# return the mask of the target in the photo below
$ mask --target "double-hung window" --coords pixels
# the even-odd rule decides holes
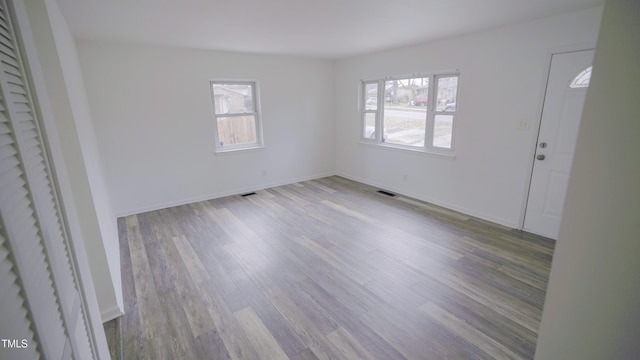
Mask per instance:
[[[454,141],[454,122],[457,106],[458,73],[420,75],[393,77],[377,80],[363,81],[361,93],[362,139],[367,142],[402,148],[431,152],[452,153]]]
[[[363,109],[363,121],[364,125],[363,130],[363,137],[367,139],[376,139],[376,121],[378,110],[378,82],[364,82],[363,85],[364,104]]]
[[[212,80],[211,84],[213,115],[215,122],[215,131],[216,151],[220,152],[263,147],[259,95],[257,81]]]

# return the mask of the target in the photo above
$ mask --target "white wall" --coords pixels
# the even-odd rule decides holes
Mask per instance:
[[[337,161],[337,172],[343,176],[408,195],[512,227],[519,225],[528,177],[532,164],[532,151],[537,134],[538,112],[542,102],[544,78],[549,51],[554,48],[580,44],[595,44],[602,8],[597,7],[527,23],[445,40],[368,55],[339,60],[336,65]],[[385,76],[447,70],[460,69],[460,75],[456,137],[456,156],[454,160],[359,143],[360,126],[357,99],[359,81],[380,78]],[[518,129],[523,118],[532,123],[528,130]]]
[[[555,251],[535,359],[637,359],[640,353],[640,208],[640,103],[637,98],[640,93],[640,3],[636,0],[609,0],[605,7],[594,63],[593,75],[586,99],[560,234]]]
[[[80,60],[85,79],[100,151],[104,156],[104,168],[115,211],[119,216],[321,176],[334,173],[334,62],[324,60],[278,56],[263,56],[190,49],[118,44],[95,41],[78,41]],[[209,82],[210,78],[239,79],[257,79],[260,86],[265,149],[214,155],[213,126]]]
[[[90,266],[102,317],[105,321],[123,314],[123,306],[118,237],[115,219],[103,178],[96,140],[75,47],[75,42],[54,0],[25,1],[40,63],[42,67],[45,83],[57,129],[73,195],[73,199],[79,217],[82,235]]]

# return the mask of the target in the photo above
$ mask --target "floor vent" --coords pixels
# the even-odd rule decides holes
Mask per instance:
[[[254,195],[256,195],[256,192],[251,192],[249,193],[241,194],[242,197],[246,197]]]
[[[396,195],[396,194],[383,190],[378,190],[377,192],[384,195],[391,197],[395,197]]]

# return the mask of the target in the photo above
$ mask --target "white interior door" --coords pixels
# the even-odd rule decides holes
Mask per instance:
[[[524,230],[556,239],[558,235],[566,193],[584,101],[591,73],[590,68],[594,53],[593,49],[573,52],[554,54],[552,58],[543,106],[541,121],[525,215]]]

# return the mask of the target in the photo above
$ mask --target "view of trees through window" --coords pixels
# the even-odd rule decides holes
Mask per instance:
[[[412,147],[452,149],[453,123],[456,107],[458,75],[436,75],[416,77],[398,78],[363,83],[363,96],[364,100],[363,115],[363,138],[378,142]],[[378,129],[382,129],[381,135],[378,134]],[[383,109],[377,109],[381,105]]]
[[[385,81],[384,118],[383,122],[384,132],[383,141],[390,143],[413,146],[424,146],[427,116],[429,81],[429,77],[425,78],[400,79]]]
[[[453,114],[456,110],[457,87],[458,83],[458,76],[452,76],[448,77],[438,77],[437,90],[437,96],[438,102],[434,119],[432,146],[440,148],[452,148],[453,122],[454,116]]]

